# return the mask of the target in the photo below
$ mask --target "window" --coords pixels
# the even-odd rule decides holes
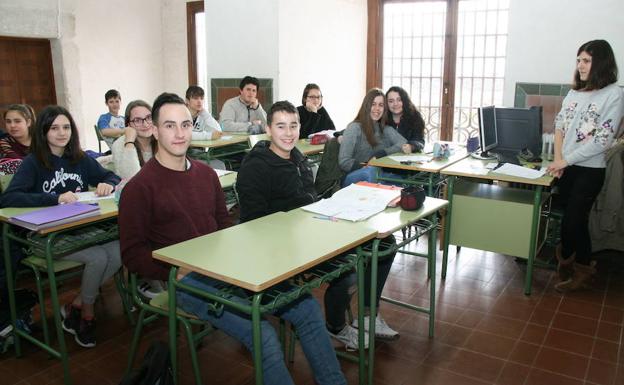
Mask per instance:
[[[397,84],[406,90],[426,121],[428,141],[441,139],[465,142],[466,138],[478,131],[477,106],[502,104],[509,0],[479,0],[413,1],[369,0],[369,11],[371,2],[377,2],[378,8],[372,7],[373,12],[369,12],[369,23],[374,23],[369,30],[369,44],[374,46],[369,52],[368,85],[382,83],[384,89]],[[371,59],[370,55],[377,55],[376,61]],[[374,34],[382,34],[381,39]]]
[[[198,85],[207,90],[206,55],[206,33],[205,26],[204,1],[193,1],[187,3],[187,35],[188,57],[188,71],[189,85]]]

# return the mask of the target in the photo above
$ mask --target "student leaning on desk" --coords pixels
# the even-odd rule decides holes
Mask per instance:
[[[573,86],[563,101],[561,110],[555,120],[555,160],[547,167],[550,174],[558,178],[559,195],[555,195],[555,204],[563,208],[563,217],[561,227],[561,245],[556,248],[560,281],[555,287],[559,291],[565,292],[579,289],[587,285],[595,274],[595,261],[591,260],[591,239],[588,227],[589,215],[592,206],[604,183],[606,162],[605,153],[611,146],[624,114],[624,93],[617,83],[617,67],[613,50],[606,40],[592,40],[581,45],[577,52],[576,67]]]
[[[237,180],[237,187],[241,209],[241,222],[248,221],[280,211],[288,211],[312,203],[317,200],[311,169],[305,157],[295,146],[299,133],[299,117],[297,111],[292,104],[286,101],[276,102],[270,109],[267,116],[268,122],[267,133],[272,140],[258,142],[246,157],[241,166]],[[355,273],[349,272],[331,282],[325,294],[326,325],[331,335],[344,344],[349,349],[357,349],[358,345],[357,331],[350,325],[346,323],[345,315],[351,299],[350,290],[355,284]],[[394,253],[378,263],[377,295],[375,299],[377,304],[394,258]],[[376,319],[376,337],[394,339],[398,337],[398,333],[390,328],[379,314]],[[368,271],[365,292],[365,307],[368,308],[371,302],[370,293],[370,271]],[[395,242],[392,236],[385,239],[385,242]],[[369,324],[368,317],[365,317],[365,325]],[[353,325],[357,327],[357,320]]]
[[[121,179],[114,173],[105,169],[95,160],[89,157],[81,150],[77,127],[71,115],[65,108],[58,106],[48,106],[39,113],[32,137],[31,154],[26,157],[0,201],[0,207],[27,207],[48,206],[78,201],[75,192],[87,191],[90,185],[96,187],[96,194],[100,196],[110,195]],[[74,335],[77,343],[84,347],[92,347],[96,346],[94,303],[101,285],[113,276],[121,266],[119,246],[118,240],[104,244],[91,247],[61,258],[84,263],[80,294],[70,303],[61,307],[62,325],[64,330]]]
[[[182,99],[172,94],[162,94],[153,103],[153,118],[156,128],[154,132],[158,140],[158,152],[124,188],[120,202],[120,236],[123,260],[130,271],[154,279],[166,279],[170,267],[155,260],[151,256],[153,250],[217,231],[230,225],[225,203],[225,199],[216,172],[201,162],[187,159],[185,154],[191,142],[192,122],[191,116]],[[303,348],[319,384],[346,384],[324,327],[320,310],[314,299],[308,296],[280,310],[278,316],[292,323],[297,330]],[[251,320],[249,316],[226,310],[217,315],[210,310],[210,303],[180,289],[177,293],[178,304],[183,310],[209,322],[216,327],[244,344],[249,350],[253,349]],[[294,384],[285,364],[281,346],[275,331],[268,321],[261,322],[262,336],[262,360],[264,384]],[[199,274],[181,272],[181,282],[208,292],[216,292],[217,281]],[[240,302],[248,300],[239,297]]]

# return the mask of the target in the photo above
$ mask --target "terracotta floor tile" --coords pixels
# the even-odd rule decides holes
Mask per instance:
[[[550,329],[543,344],[548,347],[562,350],[586,356],[590,356],[593,346],[594,338],[564,331],[557,329]]]
[[[509,338],[518,338],[522,333],[525,326],[525,322],[493,315],[486,315],[476,328],[478,330],[498,335]]]
[[[584,381],[563,376],[555,373],[545,371],[538,369],[533,368],[530,373],[524,385],[582,385]]]
[[[407,379],[403,384],[404,385],[424,384],[431,385],[482,385],[488,383],[472,378],[468,377],[435,367],[426,365],[421,365],[410,369],[409,368]]]
[[[595,360],[591,360],[586,380],[596,384],[605,385],[613,385],[616,377],[617,366],[613,364],[602,361]]]
[[[534,364],[535,367],[578,379],[583,379],[589,362],[589,358],[546,347],[543,346]]]
[[[599,360],[613,363],[617,363],[618,357],[618,349],[622,350],[618,344],[599,339],[595,339],[592,354],[592,358]]]
[[[494,382],[497,378],[505,362],[499,359],[493,358],[474,352],[464,350],[460,350],[457,354],[448,364],[447,369],[453,372],[488,382]]]
[[[564,313],[572,314],[577,316],[595,319],[599,319],[601,314],[602,308],[601,304],[596,304],[584,301],[576,300],[566,296],[562,301],[559,307],[558,311]]]
[[[531,366],[534,362],[538,354],[540,349],[540,345],[531,344],[519,341],[514,347],[508,359],[513,362]]]
[[[547,310],[536,308],[533,313],[529,321],[531,323],[532,323],[544,326],[549,326],[555,315],[555,311]]]
[[[520,339],[525,342],[541,345],[546,337],[549,328],[531,323],[528,323]]]
[[[624,310],[611,307],[605,306],[602,311],[601,319],[600,320],[604,322],[608,322],[618,324],[622,324],[624,317]]]
[[[438,338],[438,341],[453,346],[458,347],[462,347],[468,339],[473,331],[470,329],[455,325],[450,325],[446,334]]]
[[[530,367],[510,362],[506,362],[496,382],[497,385],[523,385],[530,372]]]
[[[612,341],[617,342],[621,341],[622,326],[620,325],[604,322],[600,322],[598,328],[597,337],[603,339]]]
[[[399,357],[415,363],[421,363],[434,346],[434,339],[430,339],[426,337],[406,335],[402,335],[398,340],[394,341],[380,343],[376,351],[382,352],[388,356]]]
[[[486,313],[469,309],[467,309],[456,322],[457,325],[468,328],[472,328],[476,327],[478,323],[482,320]]]
[[[464,349],[491,356],[502,359],[507,359],[513,348],[516,340],[478,331],[474,331],[467,340],[464,345]]]
[[[594,336],[598,328],[598,321],[586,318],[583,318],[572,315],[560,313],[557,313],[554,318],[552,323],[552,327],[555,328],[573,332],[590,336]]]

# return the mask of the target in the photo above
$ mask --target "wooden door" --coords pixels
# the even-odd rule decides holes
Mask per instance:
[[[45,39],[33,39],[0,37],[0,85],[0,114],[4,112],[9,104],[22,103],[31,105],[37,114],[45,105],[56,104],[56,96],[51,54],[50,41]],[[4,122],[0,125],[4,128]]]

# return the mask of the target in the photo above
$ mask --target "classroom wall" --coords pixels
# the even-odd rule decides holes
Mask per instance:
[[[210,83],[210,78],[240,78],[246,75],[250,75],[259,78],[271,78],[276,90],[279,82],[278,59],[279,52],[278,45],[278,1],[272,0],[259,0],[253,1],[241,0],[219,1],[205,0],[204,5],[206,20],[206,35],[207,71]],[[210,92],[206,92],[209,106],[211,101]]]
[[[530,0],[510,1],[510,12],[506,70],[505,75],[504,102],[505,106],[513,106],[515,86],[515,82],[548,83],[570,83],[575,69],[576,52],[579,46],[587,41],[595,39],[606,39],[613,47],[620,70],[620,74],[624,73],[624,33],[622,33],[622,18],[624,14],[624,0],[600,0],[594,1],[578,0],[556,1]],[[621,75],[619,84],[624,84]]]
[[[302,91],[307,83],[315,83],[320,86],[324,97],[323,103],[333,120],[337,129],[343,129],[355,117],[366,91],[367,2],[363,0],[322,0],[299,2],[280,0],[279,39],[279,87],[276,92],[280,99],[287,99],[297,106],[301,104]]]

